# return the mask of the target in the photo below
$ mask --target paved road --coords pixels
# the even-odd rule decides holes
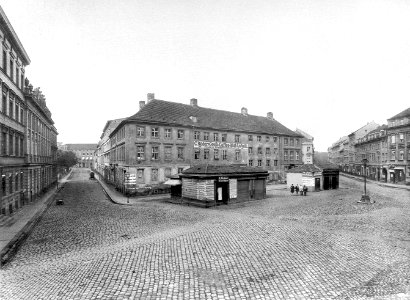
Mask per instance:
[[[373,205],[356,204],[361,194],[362,185],[346,178],[341,179],[341,190],[309,193],[307,197],[293,196],[286,190],[271,190],[269,199],[231,206],[208,209],[177,205],[158,201],[129,206],[116,205],[108,200],[97,182],[88,180],[88,172],[78,169],[60,193],[65,202],[63,206],[51,206],[13,260],[0,273],[0,299],[7,299],[200,299],[405,299],[410,296],[410,209],[409,192],[369,185],[370,194],[377,202]]]

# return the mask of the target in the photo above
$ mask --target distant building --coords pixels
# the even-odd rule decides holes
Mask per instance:
[[[343,140],[343,147],[340,146],[341,143],[336,143],[329,148],[329,157],[332,157],[333,162],[337,163],[342,171],[351,174],[365,176],[373,180],[397,183],[410,184],[410,107],[387,120],[387,125],[378,126],[373,122],[353,133]],[[365,167],[364,160],[367,159]],[[343,161],[340,157],[344,157]]]
[[[97,148],[97,144],[67,144],[62,147],[66,151],[71,151],[75,153],[77,158],[78,158],[78,162],[77,167],[84,168],[93,168],[93,159],[94,153]]]
[[[285,178],[285,174],[288,169],[302,164],[301,155],[301,140],[303,136],[287,128],[274,119],[272,113],[268,112],[266,117],[250,115],[246,108],[242,108],[240,113],[230,112],[202,107],[198,105],[197,99],[191,99],[189,105],[155,99],[154,94],[148,94],[148,102],[140,101],[140,110],[134,115],[121,121],[109,135],[109,141],[99,141],[103,144],[109,142],[109,165],[107,177],[116,185],[123,185],[127,176],[135,177],[138,186],[160,183],[190,167],[201,164],[215,164],[219,165],[242,164],[261,168],[269,172],[270,179],[277,180]]]
[[[303,137],[301,141],[302,147],[302,162],[305,164],[313,164],[314,158],[314,146],[313,142],[314,138],[310,135],[303,131],[299,129],[296,129],[295,132],[301,134]]]

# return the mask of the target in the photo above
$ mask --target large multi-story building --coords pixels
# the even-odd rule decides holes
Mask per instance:
[[[380,126],[380,125],[372,121],[363,126],[357,130],[351,133],[347,136],[341,138],[330,147],[328,148],[329,160],[332,164],[338,165],[340,170],[346,172],[353,172],[355,165],[356,158],[355,157],[355,145],[357,141],[365,136],[370,132],[374,130]]]
[[[70,151],[74,152],[78,160],[78,162],[76,166],[80,168],[94,168],[93,163],[93,161],[94,153],[97,148],[97,144],[67,144],[63,145],[60,145],[59,149],[65,151]]]
[[[371,179],[393,183],[410,183],[410,107],[387,120],[388,124],[369,130],[371,128],[362,128],[360,133],[355,132],[349,135],[347,139],[344,139],[344,143],[349,146],[348,151],[348,155],[342,154],[345,158],[344,163],[339,163],[342,151],[337,151],[341,143],[335,143],[329,150],[329,156],[332,162],[337,163],[342,171],[357,175],[364,175]],[[375,124],[369,123],[371,127]],[[348,157],[348,161],[346,163],[346,157]],[[345,145],[343,151],[347,148]],[[366,158],[366,164],[363,163]]]
[[[30,64],[30,60],[23,46],[4,12],[0,6],[0,86],[1,90],[0,115],[0,174],[1,178],[0,199],[1,214],[10,214],[28,201],[32,201],[37,195],[56,181],[56,174],[54,164],[56,149],[56,139],[57,133],[50,112],[47,108],[45,98],[39,89],[33,90],[25,76],[25,67]]]
[[[270,179],[276,180],[285,178],[285,170],[302,164],[301,153],[301,141],[303,136],[287,128],[274,119],[272,113],[268,112],[266,117],[251,115],[246,108],[241,108],[241,113],[237,113],[213,109],[198,106],[197,99],[190,99],[190,105],[154,99],[154,94],[148,94],[148,102],[140,101],[140,110],[134,115],[121,121],[109,135],[109,177],[114,184],[122,184],[127,176],[135,177],[138,186],[163,182],[172,175],[180,173],[185,169],[194,165],[205,164],[244,164],[263,168],[269,172]]]

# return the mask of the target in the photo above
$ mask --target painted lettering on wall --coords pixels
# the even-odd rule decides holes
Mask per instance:
[[[216,142],[198,141],[194,141],[194,148],[225,148],[242,149],[246,149],[248,148],[248,144],[235,143],[221,142]]]

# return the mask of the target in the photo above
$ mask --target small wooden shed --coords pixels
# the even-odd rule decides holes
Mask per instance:
[[[317,191],[321,189],[322,179],[322,169],[318,167],[313,164],[307,164],[291,169],[287,171],[287,184],[288,190],[293,183],[294,186],[298,185],[301,186],[305,185],[308,189],[308,191]]]
[[[223,204],[228,204],[234,202],[239,202],[262,199],[266,198],[266,179],[269,175],[267,171],[257,167],[251,167],[244,165],[198,165],[185,170],[180,175],[182,182],[182,202],[187,202],[204,207],[208,207]]]

